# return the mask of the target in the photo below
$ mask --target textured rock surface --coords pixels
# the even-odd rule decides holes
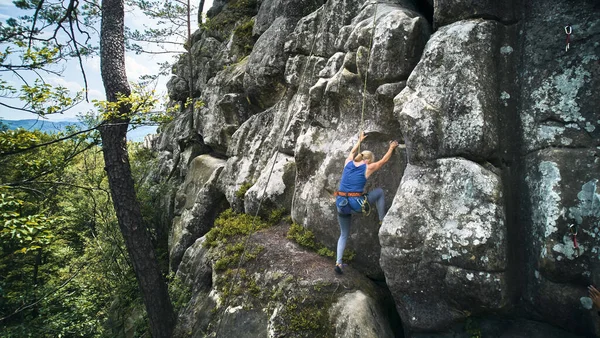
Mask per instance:
[[[496,20],[507,23],[513,23],[519,19],[519,3],[514,0],[499,1],[491,0],[469,0],[463,1],[441,0],[434,0],[434,21],[436,27],[444,26],[460,20],[475,18],[481,18],[489,20]]]
[[[495,56],[499,53],[501,36],[499,24],[490,21],[473,20],[459,22],[443,27],[434,34],[428,43],[422,59],[407,82],[407,87],[394,99],[395,106],[409,149],[409,162],[420,163],[442,157],[457,156],[479,159],[488,159],[498,150],[499,142],[498,116],[502,113],[500,107],[497,75],[499,71]]]
[[[503,197],[499,177],[474,163],[463,159],[439,159],[433,166],[427,167],[408,166],[393,204],[379,232],[382,247],[381,264],[386,274],[386,280],[397,302],[401,315],[412,328],[424,330],[443,328],[461,316],[461,311],[477,312],[479,308],[500,309],[507,304],[506,255],[506,234],[504,223]]]
[[[258,14],[257,14],[253,30],[253,34],[260,35],[264,33],[278,17],[295,18],[297,20],[311,13],[323,4],[324,0],[264,0],[261,4]]]
[[[253,103],[264,109],[274,105],[286,91],[285,86],[283,86],[283,78],[287,57],[283,50],[283,46],[289,34],[293,30],[295,23],[293,19],[278,17],[264,34],[258,39],[252,52],[249,57],[248,64],[244,78],[244,87]]]
[[[339,233],[333,199],[344,160],[362,128],[370,135],[361,147],[382,156],[390,139],[397,139],[407,147],[396,151],[388,164],[370,178],[366,189],[383,187],[389,212],[381,227],[375,215],[353,217],[348,249],[356,252],[349,280],[359,274],[386,283],[408,336],[455,337],[470,335],[478,327],[485,336],[599,336],[599,325],[585,286],[600,283],[599,181],[600,121],[598,115],[600,79],[600,2],[589,0],[578,1],[380,0],[279,1],[215,0],[210,27],[193,34],[192,68],[187,54],[180,58],[168,87],[172,106],[189,97],[188,82],[192,74],[194,101],[203,103],[181,108],[155,142],[161,160],[156,172],[181,187],[165,198],[166,214],[174,215],[171,265],[175,266],[189,247],[178,272],[203,284],[181,315],[178,332],[182,336],[202,335],[215,320],[209,310],[220,304],[206,275],[218,276],[210,267],[210,260],[194,242],[210,224],[197,225],[198,217],[229,205],[239,211],[266,214],[277,208],[289,211],[294,221],[312,231],[319,243],[334,250]],[[282,319],[282,303],[262,313],[263,305],[250,309],[229,307],[221,322],[252,336],[277,336],[273,329]],[[320,278],[331,280],[331,261],[317,262],[281,241],[276,244],[287,249],[269,257],[269,266],[287,266],[286,255],[297,257],[293,264],[316,275],[294,275],[306,292]],[[361,315],[361,310],[343,321],[332,322],[337,336],[388,336],[391,325]],[[331,313],[345,313],[356,301],[364,311],[380,311],[376,295],[359,287],[339,295]],[[196,157],[208,153],[225,161],[216,167],[206,164],[196,167]],[[570,224],[578,227],[579,256],[568,233]],[[565,51],[565,24],[572,24],[571,49]],[[280,283],[260,275],[256,280],[267,288]],[[197,171],[214,173],[210,179],[192,179]],[[248,46],[235,45],[244,39],[238,27],[245,27]],[[276,234],[264,233],[260,240],[275,241]],[[306,293],[306,302],[317,305],[320,300]],[[252,47],[250,55],[240,52]]]
[[[527,287],[524,296],[544,321],[554,323],[571,331],[588,336],[600,335],[596,315],[591,309],[585,286],[600,283],[600,248],[598,202],[598,182],[600,178],[600,119],[597,111],[600,104],[600,97],[595,94],[600,86],[600,61],[598,52],[600,43],[600,3],[587,1],[579,4],[576,11],[569,11],[573,3],[566,1],[553,0],[540,3],[532,2],[524,26],[523,67],[519,73],[521,84],[520,120],[523,138],[522,152],[525,165],[523,176],[527,192],[523,197],[526,207],[523,213],[524,224],[528,225],[528,248],[526,254],[525,270]],[[565,31],[553,28],[571,23],[573,30],[570,49],[565,51]],[[568,229],[572,224],[578,228],[578,255]]]
[[[376,303],[374,299],[359,290],[340,297],[337,302],[333,304],[330,310],[330,317],[335,324],[335,337],[371,337],[375,338],[382,337],[395,337],[382,313],[381,305]]]
[[[331,263],[313,252],[308,252],[281,236],[287,230],[279,226],[254,234],[248,242],[248,246],[261,245],[262,249],[257,258],[242,265],[238,275],[232,269],[228,273],[212,269],[214,252],[202,247],[205,239],[199,239],[186,252],[177,275],[192,292],[192,297],[182,311],[174,337],[201,337],[215,332],[218,337],[233,337],[243,332],[246,337],[304,337],[313,336],[346,337],[358,334],[362,337],[395,337],[384,304],[383,293],[369,280],[352,269],[347,269],[343,277],[331,273]],[[230,283],[223,289],[217,286],[223,281]],[[229,298],[223,295],[224,290],[230,291]],[[315,327],[321,327],[319,332]]]
[[[197,157],[191,162],[189,171],[180,189],[176,194],[175,209],[175,215],[169,238],[170,257],[170,266],[173,271],[177,271],[178,266],[184,253],[196,240],[210,230],[218,213],[224,209],[225,197],[216,187],[217,179],[225,164],[224,160],[215,159],[208,155],[202,155]]]

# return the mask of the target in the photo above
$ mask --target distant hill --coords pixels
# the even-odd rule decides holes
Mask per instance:
[[[82,123],[78,122],[58,121],[50,121],[31,119],[27,119],[23,120],[1,120],[4,124],[8,125],[9,129],[15,129],[22,128],[28,130],[39,130],[43,132],[50,133],[54,133],[59,132],[65,130],[67,126],[71,126],[84,127]]]
[[[23,120],[0,120],[3,123],[7,125],[9,129],[15,129],[22,128],[28,130],[39,130],[48,133],[54,133],[66,130],[67,126],[76,126],[82,128],[86,127],[83,123],[67,121],[48,121],[32,119],[27,119]],[[156,133],[157,127],[155,126],[142,126],[128,132],[127,136],[129,141],[142,142],[146,135]]]

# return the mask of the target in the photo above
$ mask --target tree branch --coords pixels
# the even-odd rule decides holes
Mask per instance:
[[[39,13],[41,10],[44,3],[44,0],[39,0],[39,2],[34,14],[30,35],[28,43],[28,48],[30,49],[32,45],[33,37],[34,31],[35,33],[35,28],[37,21],[37,20]]]
[[[71,15],[69,18],[69,24],[72,36],[72,40],[79,64],[84,83],[86,102],[89,102],[88,88],[88,84],[86,75],[84,67],[82,61],[82,57],[79,50],[76,39],[73,22],[73,18]]]
[[[5,320],[25,310],[35,306],[48,297],[57,292],[63,288],[77,276],[86,265],[82,265],[81,267],[64,282],[59,286],[42,297],[33,303],[26,305],[24,305],[18,308],[11,314],[7,316],[0,318],[0,322]]]
[[[98,129],[98,126],[95,127],[74,133],[61,138],[56,139],[48,142],[37,144],[27,148],[15,150],[13,151],[4,152],[0,152],[0,157],[6,156],[13,155],[25,152],[38,148],[60,142],[69,139],[78,135],[93,131]]]

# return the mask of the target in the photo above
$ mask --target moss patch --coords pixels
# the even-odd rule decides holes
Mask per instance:
[[[276,329],[282,336],[303,337],[334,337],[334,330],[329,320],[329,310],[332,304],[327,301],[315,301],[310,297],[300,298],[302,297],[294,296],[286,299],[280,314],[281,325],[276,325]]]
[[[240,57],[244,57],[250,54],[254,46],[255,41],[252,35],[254,24],[254,19],[250,19],[240,24],[234,28],[233,33],[233,43],[241,53]]]
[[[329,249],[317,241],[313,232],[296,223],[293,223],[290,228],[287,234],[287,238],[294,241],[300,245],[311,250],[316,251],[320,255],[326,257],[335,258],[335,252]],[[356,254],[353,250],[345,250],[343,258],[343,261],[347,262],[351,262],[354,258]]]
[[[263,265],[272,263],[265,261],[259,262],[257,258],[265,249],[262,245],[270,245],[258,237],[246,242],[244,236],[268,227],[285,219],[285,209],[269,210],[263,219],[245,214],[238,214],[230,209],[221,214],[216,221],[214,227],[206,236],[205,246],[209,248],[214,270],[217,272],[213,288],[217,292],[220,304],[211,313],[212,318],[207,332],[214,330],[214,325],[219,317],[224,315],[223,310],[229,307],[240,307],[244,310],[262,310],[266,319],[277,310],[277,315],[269,320],[278,336],[295,337],[334,337],[334,329],[329,319],[329,312],[339,287],[328,280],[300,280],[292,274],[293,268],[289,271],[285,268],[268,268]],[[300,237],[312,238],[314,244],[314,234],[301,232]],[[266,232],[281,234],[276,228]],[[297,225],[296,231],[300,232],[303,228]],[[313,248],[320,248],[315,243]],[[284,243],[283,237],[278,240]]]
[[[247,23],[250,19],[258,13],[258,0],[235,0],[229,2],[224,9],[204,24],[203,27],[213,34],[215,34],[223,39],[231,33],[237,23]]]
[[[220,294],[221,302],[223,302],[230,297],[237,297],[242,296],[250,300],[250,301],[245,302],[246,308],[250,308],[249,304],[252,304],[254,299],[258,299],[261,295],[261,290],[258,285],[256,279],[248,273],[246,269],[240,268],[242,269],[228,269],[217,278],[216,285],[216,289]]]
[[[236,192],[235,194],[237,198],[242,199],[243,199],[248,190],[253,186],[253,183],[249,182],[244,182]]]
[[[268,227],[271,225],[261,219],[261,218],[242,213],[236,213],[231,209],[227,209],[216,219],[213,227],[206,235],[206,240],[203,245],[208,248],[213,248],[221,244],[226,244],[229,238],[239,235],[246,235]]]

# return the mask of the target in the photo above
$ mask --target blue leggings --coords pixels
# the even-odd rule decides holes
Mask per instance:
[[[351,214],[340,214],[340,210],[338,208],[338,220],[340,227],[340,231],[341,233],[337,245],[337,251],[336,264],[342,264],[342,258],[345,248],[347,240],[350,230],[351,218]],[[379,220],[382,221],[385,215],[385,210],[384,212],[385,204],[384,193],[381,188],[377,188],[370,192],[369,192],[367,197],[368,201],[371,206],[375,205],[377,209]]]

